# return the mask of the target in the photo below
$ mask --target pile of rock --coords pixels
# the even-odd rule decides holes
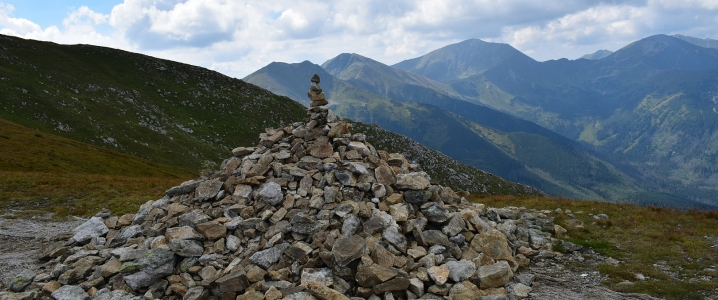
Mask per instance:
[[[186,182],[167,191],[165,198],[145,203],[136,214],[117,216],[102,212],[74,230],[74,237],[63,245],[49,247],[39,259],[48,261],[43,274],[20,274],[12,287],[15,297],[50,295],[56,299],[345,299],[353,297],[376,299],[474,299],[485,296],[489,299],[500,299],[521,288],[524,293],[530,282],[506,288],[518,268],[529,263],[528,257],[551,257],[553,221],[517,208],[485,209],[483,204],[470,203],[449,188],[432,184],[430,177],[399,154],[378,151],[367,142],[363,134],[350,134],[351,124],[343,122],[324,106],[312,103],[307,120],[262,133],[258,147],[233,149],[233,156],[213,176]],[[312,99],[326,104],[316,74],[309,93]]]

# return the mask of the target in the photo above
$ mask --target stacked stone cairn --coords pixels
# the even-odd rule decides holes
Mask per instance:
[[[308,92],[308,96],[312,102],[311,101],[310,107],[312,108],[322,106],[327,106],[328,102],[325,95],[322,91],[320,84],[320,80],[319,76],[315,73],[311,79],[311,84],[310,89]]]
[[[363,134],[350,134],[351,124],[338,119],[326,106],[327,102],[314,74],[309,95],[312,101],[307,120],[264,132],[257,147],[238,147],[213,175],[185,182],[167,191],[165,198],[145,203],[136,214],[117,216],[102,211],[74,230],[74,236],[63,244],[50,246],[39,257],[45,264],[42,274],[19,274],[12,287],[16,298],[77,299],[467,299],[503,299],[512,295],[512,277],[519,267],[529,264],[529,257],[551,257],[553,224],[551,218],[538,218],[536,213],[513,207],[486,210],[482,204],[470,203],[449,188],[433,184],[428,175],[400,154],[375,150]]]

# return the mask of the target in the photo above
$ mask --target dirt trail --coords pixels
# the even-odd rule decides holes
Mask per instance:
[[[10,280],[16,275],[25,269],[39,270],[42,265],[36,258],[43,246],[49,243],[66,240],[72,236],[71,233],[72,229],[83,223],[86,220],[77,218],[73,220],[61,222],[51,221],[49,216],[45,216],[32,219],[10,219],[0,218],[0,281],[5,286],[9,286]]]

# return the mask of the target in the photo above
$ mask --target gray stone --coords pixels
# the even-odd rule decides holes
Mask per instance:
[[[348,214],[344,219],[341,230],[341,234],[345,236],[349,236],[355,234],[361,222],[361,219],[357,216],[353,214]]]
[[[200,202],[209,200],[213,199],[217,196],[221,189],[223,185],[222,181],[218,179],[208,180],[201,183],[196,189],[196,196],[192,201],[200,201]]]
[[[497,294],[493,295],[489,295],[480,297],[476,300],[508,300],[508,299],[505,295],[501,294]]]
[[[414,204],[421,205],[427,202],[431,199],[432,194],[430,191],[426,190],[408,190],[404,192],[404,200],[407,202]]]
[[[66,285],[61,287],[52,293],[52,297],[56,300],[90,300],[90,297],[81,287],[73,285]]]
[[[181,227],[175,227],[167,229],[165,233],[166,238],[170,242],[174,240],[195,240],[200,241],[205,240],[205,237],[193,228],[189,226],[183,226]]]
[[[446,246],[440,245],[434,245],[430,247],[429,252],[430,253],[437,254],[441,254],[445,252],[446,252],[447,248]]]
[[[225,246],[228,250],[233,252],[237,250],[241,247],[241,239],[236,236],[232,235],[228,235],[226,239],[226,244]]]
[[[326,220],[317,220],[302,213],[298,213],[290,219],[291,226],[291,230],[294,232],[308,235],[313,234],[328,227],[330,223]]]
[[[140,225],[133,225],[123,229],[117,234],[113,238],[109,245],[111,247],[115,247],[124,244],[128,239],[140,236],[143,232]]]
[[[3,300],[28,300],[41,299],[36,291],[31,291],[19,293],[15,293],[7,291],[0,291],[0,299]],[[2,284],[0,284],[0,289],[2,288]]]
[[[404,235],[399,232],[399,228],[396,226],[389,226],[383,231],[382,236],[388,242],[402,252],[406,254],[407,246],[407,241]]]
[[[424,293],[424,285],[423,281],[417,278],[411,278],[410,280],[409,291],[415,294],[416,296],[421,297]]]
[[[353,173],[359,175],[369,175],[369,173],[365,164],[362,163],[350,162],[346,164],[347,169]]]
[[[79,243],[86,243],[90,241],[94,238],[103,236],[109,232],[109,228],[105,225],[103,219],[98,217],[93,217],[81,225],[72,230],[74,234],[72,239]]]
[[[465,229],[465,225],[464,221],[459,214],[457,214],[452,217],[447,225],[442,228],[442,232],[446,234],[448,236],[452,236],[452,237],[456,235]]]
[[[210,220],[209,216],[197,210],[193,210],[183,214],[178,217],[179,226],[189,226],[195,228],[197,224],[204,223]]]
[[[466,240],[466,238],[465,236],[461,234],[458,234],[454,236],[450,238],[449,237],[449,242],[450,241],[455,244],[459,245],[463,244]]]
[[[276,263],[279,259],[285,250],[291,246],[287,243],[281,243],[283,244],[276,245],[271,248],[260,251],[253,254],[250,258],[250,262],[259,266],[265,269],[267,269]]]
[[[121,270],[128,269],[138,270],[137,272],[125,275],[123,277],[127,285],[134,290],[149,286],[156,282],[156,281],[173,273],[175,264],[174,252],[160,249],[152,249],[147,251],[145,255],[131,262],[126,263],[122,265]]]
[[[459,261],[450,261],[446,263],[449,269],[450,275],[449,273],[449,278],[455,282],[459,282],[463,281],[467,279],[476,272],[476,268],[474,262],[465,260]]]
[[[357,183],[357,179],[355,175],[351,171],[347,170],[342,170],[334,172],[336,179],[344,186],[356,186]]]
[[[192,240],[172,240],[169,244],[171,250],[175,252],[178,255],[185,257],[198,257],[203,254],[204,250],[202,243],[198,241]]]
[[[282,190],[280,185],[274,182],[269,182],[261,185],[257,192],[257,196],[259,199],[267,204],[274,206],[282,202],[283,198]]]
[[[517,283],[511,286],[511,288],[513,294],[519,297],[524,298],[529,296],[529,294],[532,290],[532,288],[528,286],[521,283]]]
[[[170,197],[171,197],[192,192],[204,181],[200,179],[196,179],[198,180],[191,180],[183,182],[180,186],[177,186],[173,187],[166,191],[166,195]]]
[[[399,189],[424,190],[428,188],[430,184],[430,179],[428,175],[424,172],[413,172],[406,174],[397,174],[395,186]]]
[[[287,289],[293,286],[294,285],[290,282],[285,280],[282,280],[278,281],[267,281],[263,283],[262,287],[264,292],[270,288],[273,287],[279,290]]]
[[[502,208],[496,208],[492,209],[495,210],[502,219],[510,219],[515,220],[519,219],[520,212],[521,212],[519,208],[515,207],[506,207]]]
[[[318,158],[310,156],[305,156],[300,159],[300,162],[296,165],[299,167],[308,170],[316,170],[322,164],[322,160]]]
[[[31,284],[36,275],[36,273],[29,269],[25,269],[20,273],[15,277],[14,277],[10,286],[10,290],[14,292],[20,292],[24,290],[27,286]]]
[[[437,245],[450,246],[450,243],[446,235],[440,231],[436,230],[427,230],[422,232],[422,236],[423,236],[425,242],[430,246]]]
[[[313,294],[311,294],[307,292],[303,292],[299,292],[290,294],[283,298],[283,300],[316,300],[318,299],[311,295]]]
[[[149,201],[142,205],[138,211],[135,215],[132,224],[141,224],[145,219],[148,214],[149,214],[153,207],[153,201]]]
[[[184,295],[183,300],[204,300],[208,298],[209,296],[209,290],[204,288],[201,286],[196,286],[188,289],[187,293]]]
[[[449,213],[447,209],[441,205],[437,203],[431,202],[433,203],[427,203],[422,206],[421,211],[429,221],[436,223],[443,223],[449,219]]]
[[[480,267],[477,273],[479,278],[480,284],[480,288],[483,289],[501,287],[505,285],[510,280],[513,275],[511,268],[507,262],[502,260],[496,263],[489,265],[485,265]]]
[[[359,258],[363,255],[366,250],[367,244],[365,239],[360,236],[356,235],[350,236],[342,236],[337,239],[334,244],[332,250],[332,254],[335,263],[342,267],[346,266],[353,261]]]
[[[332,271],[328,268],[303,268],[302,271],[300,281],[302,286],[303,286],[310,282],[315,282],[325,286],[331,286],[333,283],[333,278]]]

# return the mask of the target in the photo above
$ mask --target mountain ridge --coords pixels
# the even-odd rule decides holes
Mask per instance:
[[[450,82],[454,86],[466,86],[466,89],[454,89],[465,95],[480,96],[478,100],[485,105],[536,123],[595,150],[629,173],[638,170],[641,180],[649,184],[653,190],[689,198],[706,203],[718,204],[717,191],[711,183],[714,170],[708,162],[713,161],[714,146],[707,142],[718,130],[718,126],[711,116],[716,110],[715,96],[718,91],[712,82],[718,73],[718,49],[706,48],[668,35],[655,35],[638,40],[601,59],[595,60],[571,60],[563,59],[523,65],[511,65],[503,62],[477,76]],[[484,97],[490,91],[496,91],[496,97]],[[683,144],[679,140],[690,141]]]
[[[579,144],[553,132],[534,124],[485,107],[446,97],[446,102],[433,99],[417,106],[411,102],[422,102],[414,100],[398,105],[386,99],[379,101],[367,101],[370,97],[366,92],[377,92],[377,90],[363,90],[364,96],[358,97],[351,93],[337,93],[334,85],[344,80],[337,78],[329,78],[329,83],[325,83],[323,78],[322,85],[330,103],[343,102],[333,108],[337,114],[364,122],[375,123],[389,130],[401,133],[468,164],[473,165],[508,179],[535,186],[550,193],[571,197],[579,196],[585,198],[602,199],[606,197],[615,199],[614,192],[627,188],[615,189],[607,194],[605,189],[594,186],[601,196],[588,189],[574,189],[562,181],[582,176],[573,176],[553,178],[546,175],[551,166],[529,167],[523,162],[517,162],[516,151],[511,140],[520,137],[513,132],[525,132],[541,136],[540,140],[534,139],[534,143],[542,143],[554,145],[555,149],[585,165],[587,169],[593,169],[615,176],[621,172],[597,170],[604,168],[602,163],[595,164],[588,161],[601,161],[581,149]],[[249,82],[272,89],[271,86],[262,83],[262,78],[274,77],[268,73],[277,74],[275,78],[284,78],[301,66],[310,66],[304,63],[294,64],[271,64],[244,78]],[[481,161],[472,160],[472,156],[463,153],[469,149],[482,149],[484,155],[494,154],[504,158],[499,159],[495,158]],[[301,84],[292,86],[292,81],[286,81],[282,90],[293,89],[295,95],[306,88]],[[361,78],[343,69],[327,65],[337,74],[344,74],[345,78]],[[323,77],[329,74],[318,66],[313,66],[303,72],[307,74],[316,73]],[[362,60],[362,66],[375,70],[388,67],[386,66],[367,67],[368,60]],[[411,93],[401,92],[401,88],[396,88],[392,96],[406,95]],[[489,161],[499,161],[503,163],[494,166],[486,165]],[[450,140],[460,132],[464,139]],[[402,121],[404,115],[413,116],[410,120]],[[371,86],[372,82],[363,82],[360,86]],[[429,132],[446,132],[436,135],[429,135]],[[349,81],[341,84],[352,86],[354,82]],[[274,68],[280,65],[285,66],[287,70]],[[443,120],[433,124],[431,120]],[[475,139],[474,135],[480,137],[481,141]],[[381,64],[372,60],[372,64]],[[622,181],[629,181],[627,176]],[[348,69],[345,63],[341,66]],[[480,143],[469,147],[472,143]],[[520,148],[525,152],[528,148]],[[451,112],[442,112],[447,109]],[[451,128],[448,132],[446,126]],[[538,158],[531,157],[534,161]]]

